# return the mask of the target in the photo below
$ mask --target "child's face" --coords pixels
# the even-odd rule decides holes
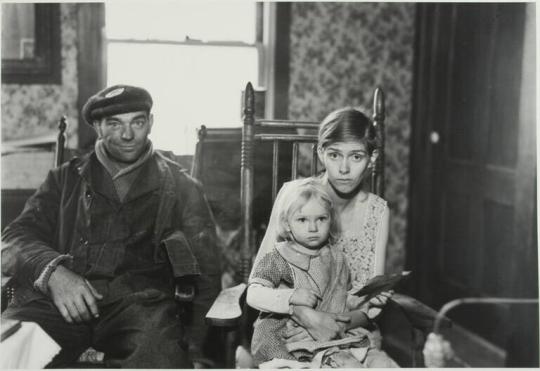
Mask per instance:
[[[331,221],[329,212],[326,209],[320,202],[315,199],[310,199],[306,204],[290,215],[288,222],[291,232],[295,240],[303,246],[312,249],[317,249],[323,246],[327,241],[329,237]]]

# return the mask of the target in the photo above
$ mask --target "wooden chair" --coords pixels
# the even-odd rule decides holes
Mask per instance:
[[[243,126],[241,130],[240,192],[241,218],[241,275],[243,283],[223,290],[206,316],[207,322],[223,329],[229,342],[241,342],[248,350],[252,319],[247,319],[248,315],[242,316],[242,312],[250,312],[245,303],[245,290],[258,243],[253,217],[254,212],[255,162],[270,160],[255,158],[255,152],[266,143],[272,143],[271,186],[272,201],[275,199],[280,181],[297,178],[299,174],[298,170],[300,142],[311,144],[311,154],[310,175],[316,174],[318,169],[316,149],[318,122],[311,122],[280,120],[265,120],[255,119],[255,100],[252,84],[248,83],[245,91]],[[408,365],[413,367],[423,365],[421,353],[426,334],[431,330],[437,312],[412,298],[396,293],[381,317],[386,318],[386,312],[392,311],[397,312],[410,323],[410,333],[412,343],[411,356],[412,361]],[[371,192],[384,196],[384,155],[385,137],[384,122],[385,118],[384,95],[381,89],[377,88],[374,93],[373,112],[373,121],[380,146],[378,159],[372,170],[370,182]],[[199,139],[192,169],[192,175],[204,181],[203,160],[207,142],[239,142],[240,129],[208,129],[203,126],[199,132]],[[289,157],[292,163],[289,167],[290,177],[282,172],[282,148],[292,144],[292,153]],[[234,367],[234,354],[229,346],[226,367]],[[442,326],[449,326],[450,322],[445,318]],[[240,340],[238,334],[230,330],[237,330],[240,325]],[[300,134],[299,129],[308,132]],[[267,211],[266,220],[270,217]],[[257,210],[261,206],[257,202]]]
[[[58,125],[58,133],[54,150],[54,158],[53,167],[58,167],[63,163],[66,152],[65,144],[66,138],[65,132],[67,128],[67,120],[66,116],[62,116]],[[93,368],[101,367],[103,358],[103,353],[97,351],[92,348],[89,348],[80,356],[78,362],[72,367]],[[11,301],[15,293],[15,289],[12,284],[10,284],[11,279],[2,277],[2,312]],[[23,208],[26,200],[22,200],[21,204],[17,206],[19,212],[11,214],[18,215]],[[3,221],[7,225],[11,220],[7,221]]]
[[[65,131],[67,127],[67,118],[63,115],[59,121],[58,132],[54,153],[54,158],[53,167],[59,166],[63,161],[65,150],[65,139],[66,141]],[[10,283],[10,278],[6,278],[2,277],[2,311],[4,310],[12,299],[14,294],[14,287]],[[8,205],[17,210],[10,210],[11,220],[2,220],[3,225],[9,224],[23,209],[26,199],[17,201],[19,201],[17,205]],[[3,203],[2,208],[7,207]],[[6,215],[4,212],[2,216]],[[29,197],[31,194],[28,194]]]

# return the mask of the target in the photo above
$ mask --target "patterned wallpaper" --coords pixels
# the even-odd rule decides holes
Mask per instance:
[[[57,122],[63,113],[67,115],[69,123],[67,131],[68,139],[67,145],[71,148],[77,148],[77,139],[76,135],[78,125],[77,102],[78,95],[77,78],[77,4],[62,3],[61,8],[61,33],[62,85],[32,85],[2,84],[1,90],[2,118],[2,140],[6,141],[35,136],[40,136],[56,132],[57,128]]]
[[[370,109],[373,89],[379,84],[384,89],[387,99],[387,175],[386,196],[392,211],[388,267],[393,271],[403,266],[406,223],[409,145],[412,87],[413,53],[415,6],[410,3],[315,3],[299,2],[292,4],[289,104],[289,117],[295,119],[320,120],[331,110],[346,105],[363,106]],[[2,133],[3,141],[47,134],[55,131],[58,118],[67,113],[70,123],[68,130],[68,146],[74,149],[77,145],[76,131],[78,123],[76,110],[77,96],[77,5],[64,3],[61,7],[62,27],[62,85],[2,85]],[[8,169],[3,165],[2,178],[6,178]]]
[[[373,90],[378,85],[382,87],[386,96],[386,130],[387,134],[386,149],[386,197],[392,212],[388,252],[387,269],[391,271],[402,269],[404,264],[408,179],[409,142],[411,119],[415,5],[410,3],[362,3],[294,2],[292,8],[290,58],[289,113],[290,119],[309,120],[321,120],[328,113],[337,108],[348,105],[364,107],[370,115]]]

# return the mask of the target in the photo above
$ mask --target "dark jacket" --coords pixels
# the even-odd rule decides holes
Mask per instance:
[[[200,273],[196,280],[197,294],[193,304],[193,317],[188,324],[188,331],[191,335],[190,345],[192,357],[196,359],[207,334],[203,318],[220,290],[220,264],[212,216],[200,185],[177,164],[157,150],[141,171],[142,175],[137,178],[136,192],[129,192],[123,203],[128,204],[132,198],[132,205],[144,205],[144,209],[128,209],[125,214],[112,214],[108,211],[124,204],[113,203],[115,195],[112,181],[93,153],[72,160],[50,171],[44,183],[27,202],[23,211],[2,233],[2,270],[4,274],[13,275],[15,291],[14,304],[20,305],[45,295],[33,288],[33,284],[48,263],[61,254],[70,254],[74,259],[67,267],[86,278],[101,291],[111,286],[111,296],[124,295],[148,289],[157,289],[173,296],[173,277]],[[114,218],[114,215],[141,220],[150,219],[150,227],[142,226],[148,232],[140,231],[130,223],[116,223],[114,219],[107,222],[96,218]],[[126,246],[131,244],[139,249],[129,262]],[[114,229],[115,224],[130,226],[120,228]]]

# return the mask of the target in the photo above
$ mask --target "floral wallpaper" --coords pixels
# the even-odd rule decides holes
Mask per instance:
[[[332,110],[346,105],[363,106],[370,112],[373,89],[379,84],[386,94],[387,130],[386,194],[392,213],[387,269],[397,270],[403,267],[406,224],[409,146],[412,88],[415,5],[411,3],[297,2],[291,4],[289,117],[293,119],[320,120]],[[63,113],[69,117],[68,138],[68,147],[77,148],[77,137],[78,115],[76,111],[77,101],[77,4],[63,3],[61,7],[62,67],[62,85],[2,85],[2,136],[4,141],[49,134],[56,131],[57,120]],[[21,163],[20,159],[4,158],[2,162],[2,184],[10,180],[14,189],[22,185],[9,172],[11,167]],[[237,245],[237,231],[224,229],[220,234],[224,251],[231,251],[231,245]],[[33,180],[23,179],[24,186],[41,181],[44,176],[28,167],[28,174],[40,176]],[[45,167],[27,155],[25,163]],[[234,256],[231,256],[231,267],[236,266]]]
[[[404,264],[408,181],[409,142],[411,121],[415,5],[411,3],[295,2],[292,7],[290,51],[289,118],[301,120],[321,120],[328,113],[337,108],[345,106],[361,106],[371,115],[372,95],[375,88],[381,85],[386,97],[386,197],[392,214],[387,259],[387,270],[394,271],[402,269]]]
[[[77,4],[62,3],[61,8],[61,36],[62,84],[58,85],[51,84],[41,85],[2,84],[1,91],[2,110],[1,114],[2,124],[2,141],[6,141],[50,134],[56,132],[58,119],[65,114],[68,118],[69,126],[67,130],[68,140],[67,145],[71,148],[77,148],[77,130],[78,124],[77,101],[78,96],[77,77]]]

